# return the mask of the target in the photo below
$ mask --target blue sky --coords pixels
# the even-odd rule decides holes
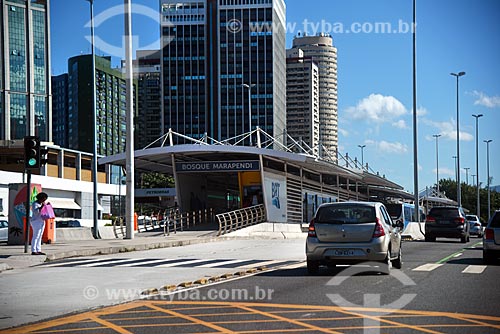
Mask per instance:
[[[310,35],[325,29],[332,34],[338,53],[339,144],[340,151],[361,159],[360,145],[366,145],[363,158],[373,169],[413,192],[412,89],[412,36],[409,30],[412,19],[412,0],[310,0],[306,6],[302,0],[288,0],[287,5],[287,47],[291,47],[294,36],[305,31]],[[496,186],[500,183],[500,0],[417,0],[418,152],[420,190],[436,183],[436,155],[434,134],[439,134],[439,178],[454,178],[456,147],[456,79],[449,73],[465,71],[466,75],[460,78],[460,133],[461,180],[466,181],[468,168],[468,182],[472,184],[472,175],[476,174],[475,161],[475,120],[472,114],[484,114],[479,120],[479,166],[480,182],[486,185],[486,144],[482,141],[490,138],[490,173]],[[68,57],[90,52],[88,37],[89,6],[86,0],[51,0],[52,73],[57,74],[66,72]],[[96,37],[112,46],[121,47],[123,33],[122,0],[95,0],[94,15],[103,17],[103,23],[96,27]],[[132,0],[142,14],[133,15],[133,33],[136,37],[135,46],[144,47],[158,44],[159,26],[154,16],[159,6],[157,0]],[[376,30],[389,25],[392,33]],[[119,65],[119,57],[114,57],[114,64]],[[98,54],[106,53],[97,49]]]

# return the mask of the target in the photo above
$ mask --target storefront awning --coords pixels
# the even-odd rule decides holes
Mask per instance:
[[[48,201],[52,206],[53,208],[62,209],[68,209],[81,210],[81,207],[73,200],[75,199],[67,198],[59,198],[49,197]]]

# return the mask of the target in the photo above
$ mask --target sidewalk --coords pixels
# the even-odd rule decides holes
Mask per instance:
[[[204,231],[187,231],[172,233],[168,236],[164,236],[162,232],[148,232],[136,233],[133,239],[105,239],[83,240],[68,241],[42,245],[42,251],[48,255],[44,256],[38,255],[39,256],[31,255],[31,248],[28,246],[28,253],[24,253],[24,245],[12,245],[0,244],[0,272],[5,270],[23,268],[41,264],[47,260],[51,261],[70,257],[100,255],[127,252],[148,250],[151,249],[173,247],[217,241],[222,239],[216,236],[216,231]]]

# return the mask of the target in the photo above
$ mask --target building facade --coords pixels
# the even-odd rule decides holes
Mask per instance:
[[[52,129],[52,141],[57,145],[64,147],[68,147],[68,101],[69,103],[68,94],[68,74],[66,73],[56,76],[52,76],[52,114],[53,118]]]
[[[126,82],[124,74],[120,70],[111,68],[111,57],[100,57],[96,56],[96,100],[97,154],[102,156],[125,152],[126,130]],[[82,55],[68,59],[68,102],[67,119],[60,127],[54,128],[54,137],[61,138],[61,143],[67,144],[66,148],[86,152],[93,152],[94,127],[93,122],[92,61],[92,55]],[[56,90],[52,100],[57,101],[62,98],[58,95],[62,91]],[[138,98],[134,93],[134,115],[137,115],[135,102]],[[136,82],[133,87],[135,91]]]
[[[319,72],[319,110],[320,132],[319,140],[321,145],[327,152],[320,150],[320,155],[326,158],[329,157],[337,162],[338,146],[338,98],[337,75],[337,50],[333,45],[333,38],[326,34],[320,34],[316,36],[294,37],[292,50],[302,50],[304,57],[311,57],[318,64]]]
[[[293,139],[298,141],[302,147],[308,147],[313,155],[317,156],[319,152],[320,120],[319,122],[319,70],[317,65],[312,58],[304,58],[302,50],[289,50],[287,53],[287,92],[286,96],[287,106],[287,132]]]
[[[283,0],[187,0],[182,2],[174,0],[161,0],[162,24],[162,37],[164,44],[162,51],[162,107],[164,115],[163,130],[166,134],[169,128],[193,138],[201,138],[207,135],[217,140],[224,140],[253,130],[258,126],[272,136],[282,135],[286,125],[286,90],[285,5]]]
[[[0,83],[0,140],[6,141],[23,139],[27,135],[39,135],[42,141],[51,141],[51,110],[50,53],[50,43],[49,0],[42,1],[24,0],[0,0],[1,29],[0,34],[0,51],[2,55],[0,59],[1,78]]]
[[[136,60],[134,60],[134,77],[137,81],[138,99],[138,112],[135,121],[135,136],[134,141],[136,149],[140,149],[145,147],[161,137],[162,133],[162,129],[161,125],[163,119],[161,109],[161,54],[159,50],[138,50],[136,53]]]

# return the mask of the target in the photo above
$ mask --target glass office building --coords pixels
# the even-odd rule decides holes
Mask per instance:
[[[0,47],[2,55],[0,59],[1,76],[0,87],[0,140],[17,140],[29,135],[39,135],[42,141],[51,141],[51,101],[49,97],[51,88],[50,73],[49,16],[49,0],[0,0],[1,9],[0,14],[2,20],[0,35]]]
[[[282,136],[286,123],[286,59],[285,36],[285,5],[283,0],[186,0],[181,2],[173,0],[161,0],[163,50],[162,51],[162,89],[163,131],[173,130],[193,138],[202,138],[205,134],[217,140],[224,140],[253,130],[258,126],[274,137]]]

